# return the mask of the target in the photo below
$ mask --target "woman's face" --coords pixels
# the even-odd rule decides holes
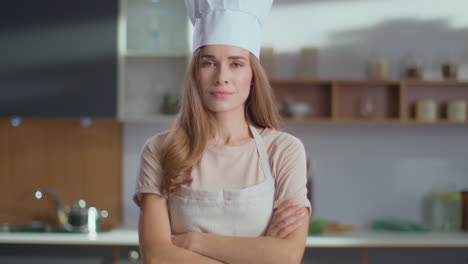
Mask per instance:
[[[201,86],[202,98],[204,105],[213,112],[218,113],[226,112],[243,111],[245,102],[249,95],[252,81],[252,70],[250,62],[250,53],[246,50],[240,47],[224,45],[206,45],[201,51],[201,56],[198,74],[199,82]]]

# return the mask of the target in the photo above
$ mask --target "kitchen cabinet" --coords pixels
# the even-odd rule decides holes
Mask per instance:
[[[432,233],[407,233],[375,232],[368,230],[362,230],[338,234],[311,235],[307,238],[304,256],[302,263],[327,264],[339,264],[344,263],[357,264],[418,263],[443,264],[447,263],[460,264],[466,264],[468,259],[468,234],[464,232]],[[77,260],[83,260],[83,263],[108,263],[111,259],[113,264],[121,264],[142,263],[139,258],[138,235],[136,227],[123,228],[116,228],[109,232],[98,233],[97,237],[91,237],[86,234],[54,233],[0,233],[0,264],[5,259],[21,258],[26,259],[31,257],[55,259],[64,259],[75,256]],[[78,256],[76,252],[81,252]]]
[[[92,247],[84,246],[80,247],[40,245],[42,246],[35,245],[25,246],[6,246],[2,245],[0,248],[0,263],[17,264],[61,264],[65,263],[70,264],[113,264],[113,252],[111,247]]]
[[[402,124],[406,125],[415,124],[444,125],[468,125],[468,122],[451,122],[447,120],[447,104],[450,100],[461,99],[468,102],[468,82],[448,81],[427,81],[405,80],[394,81],[352,80],[272,80],[271,83],[277,94],[277,103],[281,106],[286,106],[291,102],[304,102],[311,106],[311,113],[303,119],[295,119],[287,116],[287,107],[283,107],[286,122],[294,123],[357,124],[376,124],[381,125]],[[423,122],[416,119],[416,101],[428,98],[434,100],[436,104],[436,112],[437,120],[433,122]]]
[[[454,264],[464,264],[468,263],[468,250],[465,248],[457,248],[441,249],[437,248],[431,249],[402,249],[389,248],[385,249],[375,249],[369,250],[368,263],[371,264],[390,264],[394,263],[405,264],[419,263],[432,264],[443,264],[447,263]]]
[[[5,1],[0,11],[0,24],[2,28],[2,37],[0,41],[0,117],[97,117],[116,118],[117,88],[117,30],[118,0],[104,0],[96,1],[90,0],[74,1],[46,0],[40,1],[27,0],[23,1]]]
[[[302,264],[339,264],[343,263],[350,264],[391,264],[395,263],[404,264],[420,263],[431,264],[443,264],[447,263],[456,264],[466,264],[468,261],[468,250],[464,248],[382,248],[306,248]]]
[[[88,206],[94,206],[101,210],[109,211],[109,217],[100,221],[104,229],[112,228],[121,223],[121,184],[122,124],[117,120],[29,119],[16,120],[0,119],[0,173],[2,181],[0,185],[0,222],[19,224],[28,223],[33,220],[57,223],[56,205],[49,195],[45,195],[45,199],[37,200],[34,195],[36,190],[41,187],[49,188],[55,190],[64,205],[70,205],[80,199],[84,199]]]
[[[340,264],[344,263],[349,264],[386,264],[395,263],[406,264],[417,263],[440,264],[450,263],[453,264],[466,264],[468,260],[468,251],[464,248],[391,248],[306,248],[301,264]],[[0,245],[0,263],[19,264],[60,264],[64,263],[79,264],[124,264],[141,263],[138,246],[76,246],[36,245]]]
[[[119,259],[118,263],[121,264],[125,264],[142,263],[140,258],[139,247],[135,246],[125,246],[127,247],[121,246],[123,247],[118,248],[119,252]]]
[[[10,245],[8,246],[2,245],[0,248],[0,263],[17,264],[61,264],[65,263],[70,264],[127,264],[142,263],[139,257],[139,251],[138,247],[122,246],[74,246],[28,245],[14,246]]]
[[[188,61],[191,54],[191,34],[191,25],[187,16],[183,0],[161,0],[157,1],[141,0],[120,0],[118,56],[119,73],[118,86],[118,116],[120,120],[126,121],[151,119],[162,120],[169,120],[162,113],[163,102],[164,98],[170,96],[173,102],[180,93]]]
[[[303,257],[302,264],[339,264],[343,263],[350,264],[363,264],[362,257],[362,250],[358,249],[322,248],[306,248],[305,252]]]

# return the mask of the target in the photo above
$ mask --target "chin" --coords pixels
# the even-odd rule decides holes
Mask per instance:
[[[240,107],[244,107],[241,105],[235,105],[217,104],[212,104],[211,106],[210,104],[207,108],[214,113],[222,113],[234,111],[238,110]]]

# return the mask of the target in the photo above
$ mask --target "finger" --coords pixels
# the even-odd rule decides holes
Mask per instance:
[[[294,215],[296,216],[291,216],[288,218],[284,219],[281,221],[272,222],[269,227],[267,231],[267,235],[274,236],[276,237],[282,228],[286,227],[287,226],[296,222],[302,221],[304,215]]]
[[[283,220],[292,214],[296,211],[300,211],[301,210],[298,210],[303,208],[303,206],[299,206],[294,204],[292,200],[285,200],[281,205],[281,206],[274,211],[273,215],[266,233],[266,235],[272,235],[270,236],[276,235],[279,231],[278,224]]]
[[[302,222],[303,221],[295,221],[297,222],[292,222],[291,224],[283,226],[283,227],[276,226],[275,228],[272,228],[271,232],[271,236],[277,238],[283,238],[289,234],[291,232],[297,228],[296,226],[300,226]]]
[[[290,206],[294,206],[294,203],[290,200],[286,200],[288,201],[283,202],[280,207],[279,207],[274,211],[277,212],[281,212],[286,209],[290,207]]]
[[[301,209],[294,212],[296,213],[289,215],[287,215],[280,219],[276,219],[276,220],[271,222],[268,232],[269,235],[273,236],[277,236],[281,229],[296,222],[303,221],[303,219],[306,215],[304,211],[301,206]]]
[[[299,210],[297,211],[285,218],[281,221],[278,223],[278,227],[281,229],[292,224],[296,222],[302,221],[306,214],[305,213],[303,210]]]
[[[283,238],[287,236],[291,233],[297,229],[301,226],[302,226],[304,222],[302,221],[298,222],[294,222],[293,224],[289,225],[282,229],[278,232],[278,236],[279,238]]]
[[[274,211],[274,214],[272,218],[272,221],[276,221],[277,219],[283,217],[286,211],[291,210],[296,206],[292,201],[288,200],[288,201],[282,204],[278,209]],[[287,213],[286,215],[288,215]]]
[[[288,209],[286,209],[276,214],[276,216],[274,219],[275,222],[279,222],[283,221],[283,220],[295,215],[299,212],[303,211],[301,210],[303,206],[297,205],[293,205],[295,206],[288,207]]]

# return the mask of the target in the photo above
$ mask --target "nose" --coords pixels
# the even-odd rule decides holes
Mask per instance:
[[[229,73],[227,69],[225,69],[225,67],[221,65],[221,66],[218,67],[216,79],[216,84],[219,85],[224,85],[229,83]]]

